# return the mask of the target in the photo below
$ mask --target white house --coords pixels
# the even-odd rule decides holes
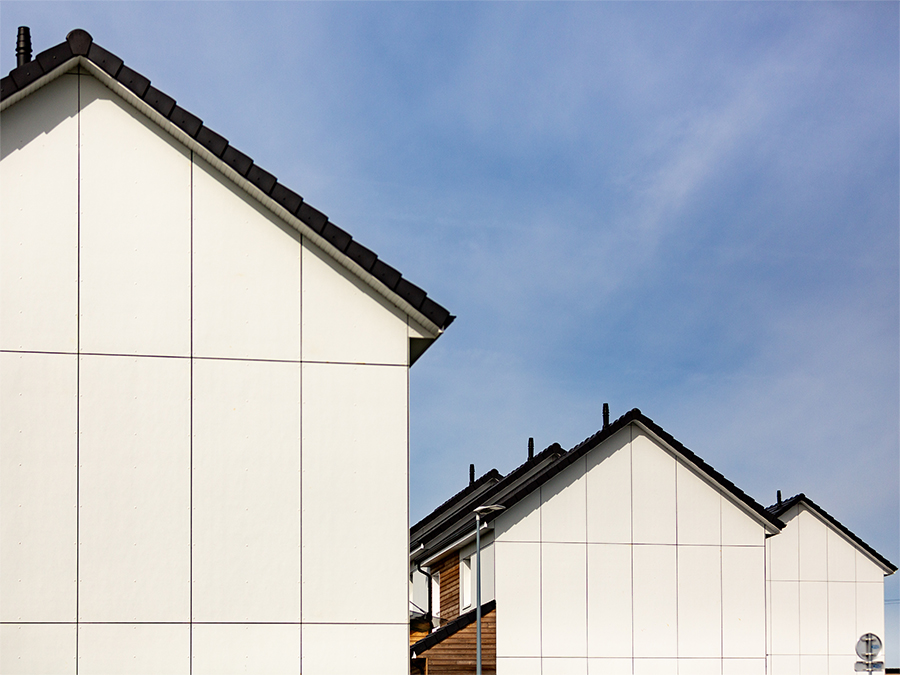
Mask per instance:
[[[769,628],[769,673],[773,675],[800,673],[850,673],[858,659],[854,647],[859,637],[868,632],[884,638],[884,577],[896,571],[895,566],[802,493],[769,508],[786,524],[779,536],[767,540],[767,611]]]
[[[473,621],[476,577],[473,508],[482,505],[499,504],[506,509],[485,516],[482,537],[482,597],[489,626],[485,636],[485,671],[503,674],[556,673],[702,674],[827,673],[839,664],[844,670],[861,632],[883,633],[883,576],[897,569],[803,498],[765,509],[635,408],[568,452],[555,444],[503,478],[493,471],[472,484],[412,528],[410,555],[414,610],[429,605],[422,571],[430,573],[435,584],[430,609],[439,630],[412,636],[413,666],[434,674],[474,672]],[[818,649],[823,636],[829,639],[824,661],[797,657],[811,634]],[[854,617],[823,632],[819,609],[827,616]],[[842,561],[832,563],[823,546],[827,530],[836,541],[827,551]],[[841,576],[821,576],[826,564],[837,567]],[[849,580],[847,560],[860,576]],[[795,620],[790,632],[782,633],[784,621]],[[789,598],[801,598],[800,616]],[[832,605],[816,605],[825,596]]]
[[[446,310],[118,58],[77,29],[33,60],[25,37],[19,66],[2,79],[0,193],[0,673],[101,673],[400,673],[408,669],[407,563],[408,509],[408,367],[453,320]]]

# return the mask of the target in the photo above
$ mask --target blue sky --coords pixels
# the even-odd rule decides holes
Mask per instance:
[[[894,562],[900,564],[900,187],[900,15],[898,3],[165,3],[4,2],[0,6],[0,70],[13,68],[16,26],[30,25],[36,52],[54,45],[79,26],[165,91],[458,315],[457,321],[411,371],[411,520],[416,520],[466,484],[468,463],[506,473],[524,460],[529,435],[541,449],[555,441],[568,448],[600,428],[602,402],[610,402],[613,418],[636,406],[763,504],[802,491]],[[898,603],[888,604],[890,660],[898,664]],[[887,599],[900,597],[897,574],[886,583]]]

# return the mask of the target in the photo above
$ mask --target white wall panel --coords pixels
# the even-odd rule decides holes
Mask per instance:
[[[630,442],[632,427],[628,426],[605,441],[602,446],[591,451],[586,456],[587,541],[603,543],[630,543],[632,539],[631,526],[631,449]]]
[[[587,544],[543,543],[541,549],[541,574],[542,656],[547,657],[587,657],[587,575],[586,570]]]
[[[80,428],[80,620],[85,621],[187,621],[189,617],[190,539],[190,360],[100,356],[82,356],[80,370],[81,385]]]
[[[301,628],[299,624],[292,625],[278,624],[241,624],[215,625],[201,624],[192,626],[192,675],[228,675],[266,673],[276,673],[280,675],[300,675]]]
[[[302,566],[302,612],[304,622],[408,622],[407,589],[408,507],[407,368],[395,366],[358,366],[331,364],[303,364],[302,473]],[[364,575],[359,568],[361,560],[366,560]]]
[[[797,511],[796,507],[781,516],[781,520],[786,523],[786,527],[778,534],[767,539],[766,544],[769,551],[769,567],[767,571],[768,579],[790,581],[799,579],[799,532],[796,520],[793,516]]]
[[[584,542],[586,535],[586,482],[584,473],[585,461],[582,457],[545,483],[540,489],[542,501],[541,514],[541,530],[543,542]]]
[[[857,637],[850,649],[853,654],[839,655],[830,655],[828,658],[828,672],[835,675],[840,675],[844,673],[851,673],[856,672],[854,669],[856,663],[859,659],[853,650],[856,643]]]
[[[632,660],[629,658],[588,658],[588,675],[632,675]]]
[[[675,544],[676,540],[676,523],[675,478],[676,462],[673,456],[642,433],[637,433],[637,428],[632,443],[632,492],[633,538],[635,543]]]
[[[0,671],[5,675],[74,675],[76,671],[76,628],[74,624],[67,625],[53,624],[0,624]]]
[[[722,669],[722,663],[721,659],[707,658],[688,658],[680,657],[677,662],[678,672],[683,675],[721,675]]]
[[[800,658],[798,654],[792,654],[790,655],[772,655],[769,659],[769,675],[797,675],[800,671]]]
[[[676,675],[678,672],[678,660],[674,658],[635,658],[633,664],[633,673],[636,675]]]
[[[856,584],[856,611],[857,625],[856,632],[858,636],[870,631],[880,636],[884,636],[884,600],[883,583],[866,583],[862,582]]]
[[[723,495],[721,502],[722,530],[722,544],[726,546],[765,546],[765,528],[752,518],[742,509],[737,506],[727,497]]]
[[[800,654],[800,675],[821,675],[828,672],[828,657],[824,655],[810,655]]]
[[[83,675],[186,675],[190,672],[190,625],[80,624],[79,629],[79,672]]]
[[[406,316],[368,286],[308,241],[304,241],[302,249],[302,299],[303,303],[302,326],[303,336],[302,355],[303,361],[323,361],[386,364],[406,364],[408,360],[408,329]]]
[[[766,675],[766,658],[758,658],[756,659],[724,659],[722,662],[722,675]]]
[[[518,541],[539,542],[541,537],[541,497],[540,490],[535,490],[506,511],[501,512],[499,516],[494,520],[496,541]]]
[[[350,673],[363,673],[374,675],[395,675],[409,671],[409,656],[408,643],[409,631],[408,624],[397,625],[303,624],[302,629],[302,663],[301,672],[316,675],[346,675]]]
[[[587,675],[588,670],[586,658],[551,658],[545,657],[541,659],[542,665],[542,675]]]
[[[721,540],[720,526],[721,522],[720,503],[722,499],[720,493],[679,461],[676,468],[677,527],[678,544],[718,545]]]
[[[77,346],[77,91],[77,75],[66,74],[4,111],[0,125],[0,288],[0,349],[19,349],[74,352]]]
[[[828,632],[827,621],[828,617],[827,602],[827,584],[823,582],[800,582],[800,654],[827,654],[828,646]]]
[[[828,577],[829,581],[851,582],[856,580],[855,564],[856,548],[829,526],[826,535]]]
[[[107,353],[186,355],[190,354],[190,163],[188,150],[121,101],[94,78],[82,76],[81,81],[80,161],[81,189],[81,346],[82,352]]]
[[[827,570],[826,525],[817,517],[803,508],[797,518],[800,546],[800,558],[799,562],[800,576],[801,581],[827,581]]]
[[[541,578],[541,549],[538,543],[521,543],[495,542],[496,569],[495,574],[497,601],[497,657],[539,657],[541,653],[541,594],[539,586],[535,581]]]
[[[299,363],[210,360],[194,360],[193,419],[193,504],[193,616],[196,621],[300,621],[300,367]]]
[[[837,582],[827,583],[827,595],[828,617],[827,621],[828,633],[828,650],[830,654],[852,653],[859,635],[856,631],[856,591],[854,583]]]
[[[678,657],[720,657],[722,648],[721,636],[722,632],[721,569],[720,548],[711,546],[678,546]]]
[[[193,176],[193,303],[194,354],[201,356],[294,360],[300,359],[300,252],[299,233],[281,222],[203,161],[195,157]]]
[[[771,591],[770,598],[771,606],[769,610],[771,618],[770,632],[771,640],[771,650],[773,654],[799,654],[800,650],[800,600],[799,581],[772,581],[770,585]]]
[[[74,621],[76,613],[77,449],[76,436],[77,356],[67,355],[0,353],[0,475],[0,621]]]
[[[633,549],[634,647],[634,657],[667,657],[677,655],[677,607],[676,546],[635,545]]]
[[[497,675],[542,675],[542,663],[540,657],[525,658],[507,657],[501,657],[497,656]],[[629,673],[631,672],[629,667]]]
[[[883,583],[884,579],[884,573],[881,567],[877,565],[865,554],[858,550],[856,552],[856,580],[862,582],[870,582]]]
[[[587,586],[588,596],[588,656],[593,657],[630,657],[632,653],[632,569],[631,546],[620,544],[588,544]]]
[[[766,648],[764,547],[723,547],[722,552],[723,624],[723,657],[764,658]]]

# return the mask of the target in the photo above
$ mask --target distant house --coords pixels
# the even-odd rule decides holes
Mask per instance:
[[[407,671],[408,368],[453,320],[446,310],[243,153],[81,30],[73,30],[63,42],[31,58],[30,39],[21,34],[21,62],[0,84],[0,141],[0,672],[108,673],[397,673]]]
[[[436,631],[416,633],[410,648],[413,667],[429,674],[474,672],[474,648],[467,628],[474,616],[476,565],[473,508],[494,503],[506,509],[486,516],[482,536],[482,598],[490,621],[485,636],[485,671],[521,675],[532,673],[695,673],[827,673],[822,660],[799,659],[795,635],[799,627],[801,642],[814,634],[817,649],[822,639],[822,616],[852,616],[826,631],[825,661],[845,668],[861,632],[883,632],[883,576],[897,569],[802,496],[765,509],[635,408],[568,452],[554,444],[503,478],[494,470],[471,484],[410,529],[411,607],[415,617],[429,615],[427,573],[432,577],[431,614]],[[795,620],[793,632],[782,633],[782,622]],[[834,576],[821,576],[828,565],[837,566]],[[823,542],[832,542],[828,558]],[[790,605],[791,592],[801,605]]]

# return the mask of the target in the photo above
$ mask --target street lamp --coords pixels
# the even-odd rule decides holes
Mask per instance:
[[[477,572],[476,583],[476,675],[482,675],[482,660],[481,656],[482,650],[481,625],[481,560],[480,529],[481,517],[489,513],[505,509],[502,505],[495,504],[481,506],[474,509],[476,524],[476,564]]]

